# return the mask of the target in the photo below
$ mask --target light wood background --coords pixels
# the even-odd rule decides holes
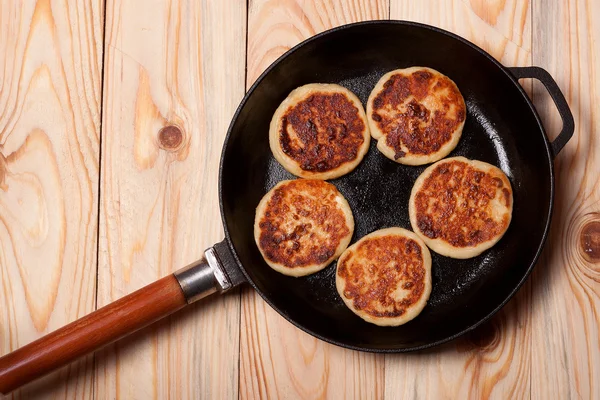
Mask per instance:
[[[346,23],[374,19],[404,19],[428,23],[456,33],[478,44],[507,66],[536,65],[546,68],[555,78],[570,103],[577,124],[574,137],[555,162],[557,195],[551,234],[542,257],[528,283],[493,320],[467,336],[433,350],[407,355],[376,355],[346,350],[323,343],[294,328],[245,286],[219,298],[208,299],[164,321],[8,396],[15,399],[229,399],[244,398],[464,399],[469,398],[600,399],[600,130],[597,106],[600,102],[600,3],[593,0],[327,0],[164,0],[29,0],[0,2],[0,354],[5,354],[200,257],[202,250],[223,238],[217,199],[218,161],[227,126],[246,89],[273,60],[299,42],[319,32]],[[552,136],[560,129],[560,120],[541,85],[523,82]],[[158,132],[165,126],[176,125],[180,133],[167,142]]]

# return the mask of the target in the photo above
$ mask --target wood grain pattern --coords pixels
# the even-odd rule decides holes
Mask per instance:
[[[378,399],[383,397],[384,379],[383,356],[345,350],[318,340],[294,327],[273,310],[253,291],[247,290],[242,293],[242,316],[240,340],[240,398],[299,398],[308,399],[337,398]],[[286,51],[303,40],[317,33],[342,24],[372,19],[387,19],[389,7],[388,1],[308,1],[299,3],[294,1],[251,0],[249,4],[248,29],[248,87],[269,64]]]
[[[247,82],[249,87],[269,65],[285,52],[302,41],[323,31],[342,25],[354,22],[381,19],[388,19],[389,9],[389,0],[360,0],[349,2],[341,0],[315,1],[311,0],[299,2],[291,0],[280,1],[274,0],[250,0],[248,14],[248,46],[247,67],[248,71]]]
[[[4,1],[0,4],[0,354],[5,354],[93,310],[95,298],[97,220],[103,18],[103,5],[101,1],[72,2],[42,0],[17,2]],[[12,398],[28,398],[34,395],[39,398],[91,398],[93,372],[88,358],[13,394]]]
[[[102,156],[98,304],[103,305],[199,258],[205,248],[223,238],[217,198],[218,164],[222,143],[231,117],[244,92],[245,26],[245,1],[110,1],[106,3],[106,46]],[[123,341],[97,357],[96,398],[199,398],[233,398],[237,396],[239,340],[239,295],[205,301],[144,332],[138,337]],[[158,134],[166,126],[176,126],[169,133]]]
[[[47,335],[0,358],[0,393],[6,394],[27,383],[98,349],[138,330],[186,306],[187,302],[178,280],[171,274],[93,312]]]
[[[387,355],[385,365],[386,377],[385,398],[467,399],[492,398],[504,399],[528,398],[530,393],[530,344],[531,338],[530,291],[528,283],[505,308],[489,322],[465,337],[436,349],[407,356]],[[482,47],[507,66],[531,65],[531,6],[527,0],[497,1],[485,2],[476,0],[466,1],[459,0],[442,2],[424,1],[392,0],[390,16],[394,19],[408,19],[431,24],[456,33]]]
[[[600,26],[597,21],[600,17],[600,2],[577,0],[565,1],[552,0],[533,8],[533,25],[544,28],[533,32],[533,63],[547,69],[553,76],[565,94],[575,117],[575,135],[555,161],[557,193],[551,233],[541,262],[535,270],[532,280],[532,335],[531,380],[532,399],[563,398],[600,399],[600,309],[600,134],[597,106],[600,102],[600,41]],[[550,132],[555,135],[560,129],[561,123],[549,97],[540,85],[536,85],[534,94],[535,104]]]
[[[512,66],[531,65],[531,39],[532,35],[531,16],[531,5],[529,0],[450,0],[441,2],[434,0],[413,1],[407,0],[390,0],[390,19],[404,19],[429,24],[455,33],[480,46],[505,65]]]

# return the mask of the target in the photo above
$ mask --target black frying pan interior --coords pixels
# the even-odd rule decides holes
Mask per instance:
[[[447,340],[473,327],[491,315],[512,296],[528,275],[544,242],[552,204],[552,162],[547,139],[525,94],[508,72],[482,51],[464,41],[433,28],[411,23],[381,22],[357,25],[335,31],[311,40],[289,53],[262,76],[232,122],[221,165],[221,202],[226,233],[248,279],[264,298],[287,319],[315,336],[346,347],[375,351],[404,351],[422,348]],[[300,278],[287,277],[270,269],[262,259],[253,239],[254,209],[264,194],[280,180],[294,178],[275,161],[269,148],[268,139],[269,122],[279,103],[296,87],[312,82],[337,83],[353,91],[364,104],[378,79],[387,71],[410,66],[426,66],[438,70],[455,81],[464,96],[468,110],[462,138],[450,156],[459,155],[488,162],[499,167],[508,175],[514,190],[513,220],[506,235],[496,246],[473,259],[455,260],[432,253],[433,288],[428,305],[416,319],[400,327],[379,327],[365,322],[346,308],[335,289],[335,263],[311,276]],[[347,199],[353,211],[356,227],[352,243],[374,230],[394,226],[410,229],[407,206],[412,184],[425,167],[404,166],[393,162],[379,153],[373,140],[370,149],[363,162],[350,174],[331,181]]]

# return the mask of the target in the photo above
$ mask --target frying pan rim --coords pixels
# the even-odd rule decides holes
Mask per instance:
[[[218,190],[220,211],[226,243],[237,265],[248,283],[257,291],[264,301],[284,318],[298,328],[311,335],[328,343],[353,350],[375,353],[404,353],[422,350],[437,346],[451,341],[475,329],[487,321],[509,302],[526,281],[538,261],[548,236],[553,212],[555,191],[554,158],[546,132],[536,109],[531,100],[512,73],[503,65],[483,49],[471,42],[453,33],[437,27],[417,22],[402,20],[370,20],[343,25],[324,31],[309,38],[296,45],[279,57],[265,69],[251,86],[241,101],[232,118],[224,140],[220,159],[219,170]],[[504,300],[500,302],[498,306],[489,312],[483,318],[452,335],[445,338],[421,345],[403,348],[384,348],[350,345],[321,335],[309,329],[288,316],[265,295],[257,286],[250,277],[238,256],[229,232],[223,204],[223,172],[226,152],[231,134],[238,117],[256,88],[282,61],[304,46],[325,36],[332,33],[368,25],[400,25],[428,30],[445,35],[468,46],[489,60],[507,76],[525,100],[535,118],[542,136],[547,158],[549,165],[550,193],[548,214],[545,221],[544,231],[535,254],[521,279]]]

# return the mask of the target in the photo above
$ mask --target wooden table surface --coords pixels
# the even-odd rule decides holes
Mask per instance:
[[[0,10],[0,354],[5,354],[200,257],[204,249],[223,238],[217,194],[219,156],[228,124],[246,89],[273,60],[301,41],[321,31],[355,21],[392,18],[425,22],[454,32],[479,45],[507,66],[538,65],[550,71],[564,92],[575,116],[576,134],[556,160],[556,203],[549,241],[533,275],[515,297],[493,320],[466,337],[429,351],[405,355],[376,355],[341,349],[308,336],[283,319],[246,286],[219,298],[207,299],[137,334],[14,393],[13,398],[107,399],[370,398],[402,399],[529,398],[541,399],[600,398],[600,125],[596,107],[600,102],[600,3],[595,0],[348,0],[204,0],[200,1],[96,0],[2,0]],[[557,113],[541,85],[524,82],[552,137],[561,128]],[[182,143],[174,148],[158,140],[159,129],[172,123],[182,128]]]

